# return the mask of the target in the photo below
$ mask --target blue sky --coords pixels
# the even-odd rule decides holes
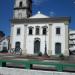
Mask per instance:
[[[33,14],[37,13],[37,11],[42,11],[40,12],[49,16],[53,16],[51,15],[56,16],[67,16],[71,17],[71,22],[69,26],[71,29],[75,29],[75,0],[33,0],[33,9],[32,10]],[[13,10],[14,0],[0,0],[0,30],[2,30],[7,36],[10,35],[10,30],[11,24],[10,19],[12,19],[13,14]]]

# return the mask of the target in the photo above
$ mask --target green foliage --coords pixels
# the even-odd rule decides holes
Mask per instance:
[[[39,51],[38,56],[42,56],[42,52],[40,52]]]
[[[59,57],[60,59],[64,59],[64,55],[62,54],[60,54]]]

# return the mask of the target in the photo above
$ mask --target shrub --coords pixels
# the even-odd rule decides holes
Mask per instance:
[[[60,59],[64,59],[64,55],[62,54],[59,55]]]
[[[38,56],[42,56],[42,52],[40,52],[39,51]]]

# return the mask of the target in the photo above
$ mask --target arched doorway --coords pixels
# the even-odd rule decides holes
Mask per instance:
[[[35,40],[34,43],[34,54],[38,54],[40,51],[40,41],[39,40]]]
[[[55,46],[55,54],[61,54],[61,43],[56,43]]]
[[[15,45],[15,52],[20,52],[20,42],[16,42]]]

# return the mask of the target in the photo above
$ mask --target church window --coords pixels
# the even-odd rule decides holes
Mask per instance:
[[[46,35],[47,33],[47,26],[44,26],[42,32],[43,35]]]
[[[33,33],[32,27],[29,27],[29,35],[32,35]]]
[[[60,34],[60,28],[56,28],[56,34]]]
[[[17,35],[20,35],[20,28],[17,28]]]
[[[40,34],[40,30],[38,25],[36,28],[36,35],[39,35]]]
[[[19,3],[19,7],[22,7],[22,3],[23,5],[22,1]]]
[[[43,28],[43,35],[46,35],[47,34],[47,30],[46,29],[48,28]]]

